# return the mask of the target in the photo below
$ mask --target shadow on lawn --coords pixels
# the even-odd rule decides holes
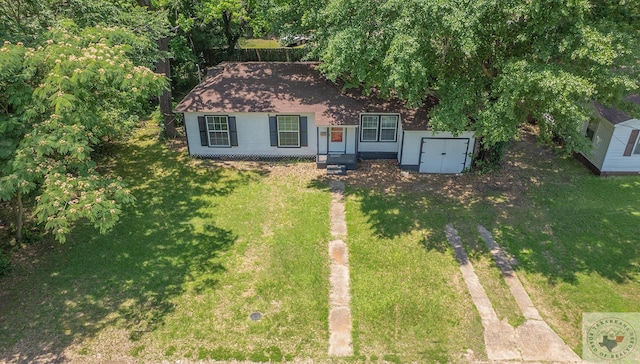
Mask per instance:
[[[576,273],[595,273],[616,283],[624,283],[630,281],[637,281],[640,276],[640,247],[637,240],[640,235],[640,208],[637,203],[640,199],[640,179],[636,177],[608,178],[590,176],[584,179],[578,179],[572,187],[559,189],[550,182],[538,196],[538,206],[534,212],[516,211],[510,218],[497,221],[498,227],[502,235],[502,240],[508,242],[508,247],[518,260],[521,269],[542,273],[551,285],[559,281],[576,282]],[[515,224],[514,218],[520,220]]]
[[[174,310],[174,299],[187,289],[197,293],[217,287],[217,274],[226,270],[218,257],[237,240],[233,232],[216,226],[210,213],[214,197],[227,195],[237,187],[260,178],[260,173],[208,167],[203,162],[200,169],[189,167],[187,158],[169,150],[160,143],[151,141],[142,146],[135,144],[126,145],[117,154],[116,171],[128,182],[137,202],[126,209],[114,230],[105,235],[99,235],[90,227],[79,227],[66,245],[52,247],[51,251],[44,252],[27,271],[14,273],[25,275],[16,280],[20,286],[9,296],[14,302],[0,305],[0,362],[65,362],[64,351],[74,340],[96,336],[105,328],[124,329],[125,340],[134,341],[162,324],[165,316]],[[109,349],[115,354],[125,350],[116,346]],[[100,343],[101,347],[119,343]]]
[[[636,244],[640,232],[640,181],[639,177],[611,178],[596,177],[574,159],[560,159],[530,139],[513,145],[501,170],[482,175],[442,176],[393,173],[388,168],[375,170],[368,166],[339,178],[347,184],[347,197],[356,200],[370,227],[377,236],[383,239],[396,238],[416,230],[426,230],[421,244],[426,250],[446,251],[450,249],[444,233],[445,224],[451,223],[458,229],[470,257],[488,253],[476,230],[478,223],[498,233],[495,237],[498,243],[518,260],[517,268],[544,275],[550,284],[560,281],[575,282],[577,273],[595,273],[615,282],[623,282],[637,279],[640,272],[640,245]],[[321,185],[321,180],[312,185]]]

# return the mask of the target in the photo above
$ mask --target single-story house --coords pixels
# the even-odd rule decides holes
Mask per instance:
[[[458,135],[430,130],[428,122],[428,110],[435,102],[427,100],[421,108],[406,108],[401,100],[383,100],[353,92],[346,92],[339,86],[323,77],[317,69],[318,63],[280,63],[258,62],[234,63],[221,63],[175,107],[175,111],[183,114],[190,156],[203,158],[260,160],[297,158],[315,160],[320,168],[338,165],[343,169],[355,169],[358,159],[398,159],[399,168],[427,173],[459,173],[471,165],[476,139],[471,131]]]
[[[597,102],[593,102],[596,112],[592,119],[584,123],[584,133],[592,142],[592,148],[587,151],[580,153],[580,159],[598,175],[633,174],[640,174],[640,120],[632,117],[615,107],[606,107]],[[640,105],[640,95],[631,95],[625,100]]]

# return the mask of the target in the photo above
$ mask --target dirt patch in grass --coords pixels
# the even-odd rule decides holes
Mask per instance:
[[[464,203],[473,201],[480,198],[490,198],[500,202],[508,202],[517,199],[522,193],[539,184],[539,176],[553,167],[553,159],[557,157],[554,153],[536,142],[537,127],[530,125],[522,129],[521,140],[512,142],[506,153],[500,169],[486,173],[473,172],[454,175],[426,174],[400,170],[396,160],[363,160],[359,162],[356,170],[348,171],[347,176],[327,176],[325,170],[316,168],[315,163],[301,162],[297,163],[197,160],[193,162],[218,167],[228,167],[241,170],[261,171],[274,178],[285,175],[297,175],[305,179],[310,177],[322,180],[338,179],[355,188],[371,189],[389,195],[413,192],[435,194]],[[187,148],[184,139],[180,138],[168,142],[172,149],[185,153]]]
[[[551,165],[549,161],[555,157],[552,152],[537,144],[534,135],[535,129],[532,127],[523,131],[522,137],[520,141],[513,142],[507,151],[501,169],[487,173],[472,172],[455,175],[425,174],[400,170],[396,160],[369,160],[360,162],[357,170],[349,172],[347,176],[338,177],[346,183],[357,188],[368,188],[387,194],[401,194],[411,192],[435,194],[464,203],[472,202],[477,199],[500,196],[496,202],[506,202],[515,200],[524,192],[531,188],[536,186],[539,182],[536,176]]]
[[[342,180],[351,187],[365,189],[391,196],[412,193],[439,196],[448,201],[461,204],[471,204],[481,202],[489,202],[497,206],[513,206],[526,200],[522,198],[524,193],[540,184],[542,176],[554,171],[555,166],[553,153],[535,143],[535,128],[523,131],[522,140],[512,144],[505,157],[502,169],[485,174],[469,173],[458,175],[429,175],[399,170],[396,160],[373,160],[360,162],[356,171],[349,171],[347,176],[329,178]],[[263,178],[276,180],[283,179],[292,180],[318,182],[318,186],[329,179],[325,170],[317,169],[315,163],[303,162],[256,162],[201,160],[186,158],[187,152],[184,137],[165,142],[170,148],[180,153],[179,162],[214,170],[221,168],[258,172]],[[78,340],[64,352],[67,360],[79,362],[102,362],[117,359],[97,355],[97,352],[127,354],[116,357],[119,362],[134,361],[159,348],[143,347],[147,342],[132,342],[126,332],[114,327],[87,342]],[[14,264],[18,265],[23,273],[38,266],[38,261],[47,251],[60,248],[50,243],[42,242],[27,245],[14,256]],[[242,257],[240,273],[255,269],[254,264],[264,252],[259,249],[247,249]],[[245,285],[240,285],[237,294],[244,300],[249,300],[258,295],[254,282],[249,282]],[[263,311],[277,315],[283,302],[272,300],[264,303]],[[264,240],[272,239],[276,227],[264,225],[259,237]],[[3,218],[0,224],[0,239],[9,231],[7,220]],[[176,342],[164,349],[169,357],[174,354]],[[0,302],[15,300],[0,291]],[[24,275],[14,275],[15,279],[23,279]],[[462,286],[460,281],[454,281],[456,287]],[[13,287],[15,282],[2,281]],[[24,349],[27,354],[33,349]]]

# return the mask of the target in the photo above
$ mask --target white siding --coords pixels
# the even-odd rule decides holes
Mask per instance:
[[[359,127],[357,130],[356,140],[358,141],[357,151],[360,153],[398,153],[399,147],[401,142],[402,134],[402,120],[398,115],[398,128],[396,134],[396,142],[367,142],[361,141],[361,130]],[[399,114],[387,113],[369,113],[361,115],[397,115]]]
[[[397,153],[398,151],[399,142],[360,142],[359,145],[358,150],[360,153],[365,152],[378,153],[376,152],[387,153]]]
[[[357,139],[359,138],[357,126],[341,126],[344,128],[344,132],[343,137],[346,143],[345,148],[345,154],[356,154]],[[329,130],[331,128],[327,126],[319,126],[318,129],[318,138],[314,142],[318,141],[318,154],[323,155],[328,154],[328,145],[330,138],[330,134]]]
[[[359,136],[358,133],[359,128],[355,126],[353,127],[346,127],[345,129],[346,147],[347,154],[356,154],[357,150],[357,144]]]
[[[624,156],[624,152],[632,130],[636,129],[636,130],[640,129],[640,120],[633,119],[631,120],[617,124],[613,129],[612,136],[609,137],[611,141],[602,164],[601,172],[640,172],[640,154],[632,154],[629,156]]]
[[[404,134],[400,158],[400,167],[417,169],[418,165],[419,167],[422,142],[423,138],[469,138],[470,152],[473,152],[473,147],[475,144],[475,138],[473,132],[464,132],[459,135],[454,136],[452,133],[446,132],[418,131],[405,131]],[[470,156],[466,161],[465,168],[471,167],[472,157]]]
[[[614,126],[608,121],[600,121],[594,135],[592,142],[592,146],[590,150],[582,154],[596,167],[600,170],[602,170],[604,160],[607,154],[614,130]],[[584,127],[586,133],[586,126],[585,128]]]
[[[314,142],[317,142],[318,154],[322,155],[326,155],[327,153],[327,140],[329,137],[328,127],[323,126],[319,126],[321,127],[318,127],[318,132],[317,137]]]
[[[202,157],[219,156],[249,156],[266,157],[275,156],[308,157],[315,156],[317,152],[317,128],[314,121],[314,114],[310,113],[299,114],[295,113],[281,115],[298,115],[307,117],[308,147],[284,148],[272,147],[270,141],[269,117],[277,114],[267,113],[231,113],[227,114],[211,113],[184,113],[185,124],[190,155]],[[197,117],[206,115],[219,115],[236,116],[238,146],[221,148],[215,147],[201,146],[200,134]]]

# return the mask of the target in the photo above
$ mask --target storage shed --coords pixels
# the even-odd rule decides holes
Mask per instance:
[[[584,124],[585,135],[592,141],[592,148],[579,154],[581,158],[596,174],[601,175],[640,174],[640,120],[635,118],[615,107],[606,107],[600,103],[594,102],[596,114],[592,119]],[[640,106],[640,95],[630,95],[626,100]]]

